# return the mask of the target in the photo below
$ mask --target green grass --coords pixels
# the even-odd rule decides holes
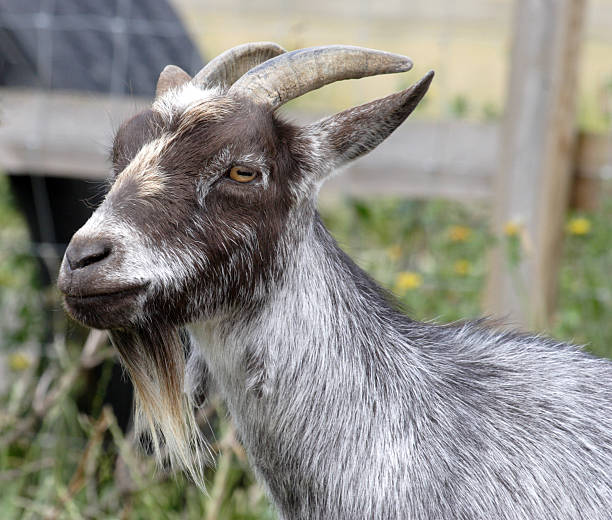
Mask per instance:
[[[118,428],[111,410],[101,407],[113,358],[102,361],[102,375],[94,389],[86,388],[86,372],[81,365],[83,332],[69,324],[59,331],[46,359],[40,357],[40,297],[22,220],[12,206],[5,179],[0,178],[0,221],[1,225],[0,302],[13,318],[9,323],[2,322],[2,351],[8,354],[6,368],[10,385],[0,398],[0,518],[123,519],[273,519],[274,514],[248,468],[241,449],[234,440],[223,413],[208,413],[218,440],[218,465],[208,473],[208,497],[179,475],[174,477],[154,468],[152,461],[139,453]],[[414,318],[447,321],[478,316],[486,271],[486,251],[491,241],[486,208],[440,201],[349,200],[323,211],[325,220],[343,247],[383,285],[394,292]],[[609,275],[612,264],[612,200],[607,200],[599,211],[579,216],[587,218],[590,228],[585,235],[568,234],[560,274],[559,307],[550,331],[556,336],[588,345],[593,352],[612,357],[612,286]],[[88,415],[79,408],[85,394],[92,395]],[[110,348],[103,344],[100,354],[110,354]],[[55,299],[56,315],[62,315]]]
[[[37,281],[36,262],[32,256],[24,220],[11,202],[8,181],[0,172],[0,307],[3,311],[0,315],[0,351],[20,347],[31,341],[38,341],[42,332],[41,307],[41,295]]]

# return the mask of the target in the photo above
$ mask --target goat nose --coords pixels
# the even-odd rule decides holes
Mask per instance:
[[[65,253],[66,258],[71,270],[81,269],[101,261],[109,256],[112,251],[112,246],[110,242],[105,240],[85,240],[83,241],[72,241],[69,245]]]

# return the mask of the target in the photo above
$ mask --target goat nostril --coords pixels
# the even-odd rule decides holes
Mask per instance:
[[[81,269],[101,261],[109,256],[112,252],[112,246],[107,242],[88,242],[76,243],[71,243],[65,253],[66,259],[71,269],[72,270]]]

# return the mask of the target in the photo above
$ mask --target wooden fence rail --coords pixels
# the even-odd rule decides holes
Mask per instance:
[[[455,120],[433,122],[409,120],[372,153],[350,165],[342,175],[331,179],[321,192],[324,197],[345,194],[365,196],[398,196],[412,198],[445,198],[457,200],[489,199],[493,193],[493,181],[498,170],[499,126],[491,123],[477,123]],[[61,92],[47,92],[1,89],[0,94],[0,170],[17,174],[34,174],[92,179],[106,179],[109,169],[108,154],[113,132],[124,119],[150,104],[150,99],[110,97]],[[595,188],[612,164],[612,143],[604,136],[583,134],[579,136],[574,165],[574,184],[580,192],[575,201],[582,206],[592,204],[600,192]],[[289,114],[296,121],[312,120],[312,116]]]

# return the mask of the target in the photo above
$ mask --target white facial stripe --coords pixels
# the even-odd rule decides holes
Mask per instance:
[[[169,144],[170,140],[168,136],[163,136],[148,143],[143,146],[125,169],[118,176],[109,194],[118,191],[128,182],[134,182],[138,188],[135,196],[145,198],[153,196],[161,192],[164,188],[166,180],[163,170],[159,166],[159,160],[163,152]]]

